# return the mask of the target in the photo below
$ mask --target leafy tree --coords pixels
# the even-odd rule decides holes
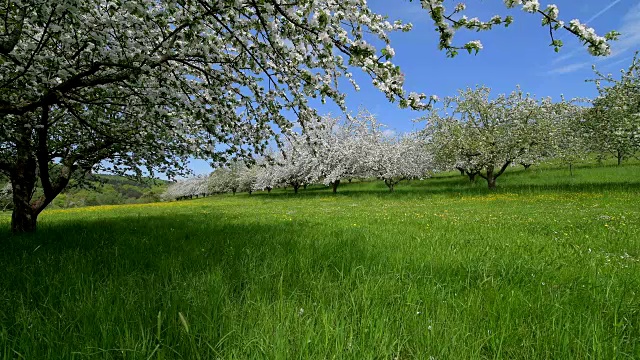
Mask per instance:
[[[637,53],[628,69],[621,71],[620,79],[616,79],[610,74],[604,75],[596,70],[597,77],[594,81],[598,89],[599,95],[593,102],[593,107],[586,112],[586,120],[584,125],[589,134],[589,141],[593,151],[612,154],[616,157],[619,166],[625,158],[628,158],[640,150],[640,60]],[[604,87],[603,83],[610,84]]]
[[[6,183],[1,189],[0,187],[0,207],[2,211],[6,210],[8,207],[12,205],[12,188],[10,183]]]
[[[201,196],[208,194],[210,190],[208,186],[210,180],[205,176],[199,176],[190,178],[180,180],[169,185],[161,197],[166,200],[179,200]]]
[[[381,129],[374,115],[361,108],[356,115],[347,115],[344,119],[328,116],[323,117],[316,122],[306,126],[303,137],[298,143],[309,148],[308,154],[313,157],[317,165],[315,173],[311,177],[313,181],[320,180],[323,184],[332,186],[334,194],[343,178],[351,179],[370,176],[369,166],[365,160],[370,154],[372,142],[376,139],[376,133]]]
[[[349,66],[362,69],[390,101],[397,101],[403,107],[424,108],[425,94],[405,93],[401,70],[390,61],[395,53],[389,42],[389,32],[410,30],[410,25],[387,21],[384,16],[372,12],[363,0],[295,0],[287,3],[280,0],[151,0],[129,1],[95,0],[13,0],[0,3],[0,99],[0,171],[11,179],[13,194],[12,228],[14,232],[35,231],[37,215],[68,185],[72,174],[102,171],[125,174],[160,171],[172,177],[186,173],[185,160],[192,155],[223,163],[231,153],[241,157],[264,150],[271,137],[288,132],[292,123],[284,116],[289,110],[305,120],[318,116],[308,103],[308,97],[329,98],[344,107],[344,95],[338,88],[338,79],[351,77]],[[464,6],[458,5],[450,16],[441,0],[420,1],[441,36],[439,46],[453,57],[460,48],[476,52],[483,47],[477,40],[458,46],[451,42],[456,29],[486,30],[500,24],[508,25],[512,19],[497,16],[486,22],[462,17]],[[555,5],[542,10],[537,0],[507,0],[507,7],[521,6],[524,11],[540,14],[551,33],[561,27],[579,36],[595,56],[609,53],[608,41],[615,33],[602,37],[575,20],[566,25],[558,19]],[[34,188],[39,180],[43,192],[34,198]],[[372,43],[380,40],[385,48],[377,49]],[[562,45],[559,40],[551,39],[556,48]]]
[[[443,109],[431,113],[428,119],[429,123],[426,133],[431,142],[430,147],[436,151],[435,160],[442,162],[448,162],[449,166],[463,168],[472,181],[477,175],[487,180],[489,189],[496,189],[496,180],[511,165],[522,161],[533,163],[551,154],[546,152],[551,144],[553,118],[558,115],[557,106],[548,98],[539,101],[518,89],[508,95],[501,94],[494,99],[490,99],[490,88],[479,87],[474,89],[461,90],[458,96],[445,98]]]
[[[370,173],[377,178],[382,180],[392,193],[396,187],[402,180],[426,178],[431,175],[434,169],[431,155],[427,152],[425,144],[417,134],[407,134],[401,137],[379,135],[374,143],[369,153],[371,168]]]
[[[554,118],[552,122],[550,138],[552,142],[548,150],[551,154],[551,157],[556,159],[569,166],[571,176],[573,176],[573,165],[579,161],[584,160],[589,151],[589,140],[585,131],[584,118],[585,108],[572,102],[563,102],[555,104]]]
[[[274,167],[274,182],[280,186],[292,186],[296,195],[300,187],[313,182],[317,180],[318,161],[304,136],[300,134],[292,134],[281,150],[281,155],[276,159],[277,163]]]

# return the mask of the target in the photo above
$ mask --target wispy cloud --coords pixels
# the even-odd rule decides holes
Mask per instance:
[[[614,6],[621,2],[623,0],[615,0],[601,10],[595,14],[589,19],[586,22],[587,24],[595,20],[612,8]]]
[[[575,63],[555,68],[549,71],[548,74],[555,74],[557,75],[570,73],[589,67],[591,64],[591,62],[578,62],[580,63]]]
[[[627,68],[631,62],[631,58],[632,60],[633,56],[627,56],[629,57],[624,57],[616,61],[608,63],[601,67],[604,69],[610,69],[617,65],[624,64]]]
[[[620,27],[618,31],[621,33],[620,39],[612,43],[612,57],[623,54],[630,50],[636,50],[640,48],[640,2],[638,4],[632,7],[624,16]]]
[[[383,131],[382,134],[387,137],[392,137],[396,135],[397,134],[395,130],[389,129],[387,129]]]

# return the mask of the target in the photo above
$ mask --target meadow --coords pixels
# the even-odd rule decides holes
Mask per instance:
[[[10,236],[8,214],[0,216],[0,359],[511,359],[640,359],[640,164],[618,166],[581,166],[570,177],[568,169],[549,167],[511,170],[498,179],[499,190],[490,193],[481,179],[473,186],[466,178],[452,173],[425,180],[402,183],[390,194],[381,181],[342,184],[335,195],[323,186],[313,186],[295,196],[291,189],[264,193],[225,195],[178,202],[92,207],[44,211],[35,235]]]

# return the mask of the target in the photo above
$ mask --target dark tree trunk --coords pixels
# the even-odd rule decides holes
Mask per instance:
[[[11,228],[13,233],[17,233],[34,232],[36,229],[37,214],[31,206],[30,201],[32,195],[33,185],[30,190],[28,183],[17,183],[13,184],[13,198],[14,208],[12,214]]]
[[[270,193],[272,189],[271,187],[267,187],[266,189],[268,193]]]
[[[387,187],[388,187],[390,192],[392,192],[394,191],[394,187],[396,183],[392,180],[385,179],[384,182]]]
[[[479,173],[477,172],[468,172],[466,173],[468,177],[470,182],[475,182],[476,180],[476,175]]]
[[[457,170],[460,171],[460,175],[464,176],[465,174],[465,169],[460,167],[456,167]]]
[[[235,195],[237,190],[238,189],[232,188],[232,192],[234,196]]]
[[[332,191],[333,193],[337,193],[337,189],[340,183],[340,180],[335,180],[335,181],[331,183],[332,187]]]
[[[531,164],[522,164],[525,170],[528,170],[530,168]]]
[[[491,190],[495,190],[497,188],[496,183],[496,178],[494,174],[494,171],[493,166],[489,166],[487,169],[486,179],[488,184],[488,188]]]
[[[23,143],[17,145],[16,162],[10,174],[10,179],[12,186],[14,210],[13,208],[11,227],[13,233],[35,232],[36,228],[37,213],[31,205],[31,201],[34,191],[37,178],[36,169],[36,159],[30,149],[28,140],[25,136]]]
[[[309,184],[304,183],[306,184],[303,184],[303,189],[306,190],[308,185]]]
[[[624,155],[622,151],[618,150],[617,153],[617,164],[618,166],[621,165],[623,159],[623,155]]]
[[[350,184],[352,182],[352,178],[349,178],[348,181]]]
[[[569,163],[570,176],[573,177],[573,168],[572,163]]]
[[[294,194],[297,194],[298,192],[298,190],[300,186],[299,184],[293,184]]]
[[[248,192],[249,195],[252,195],[252,189],[249,189]]]

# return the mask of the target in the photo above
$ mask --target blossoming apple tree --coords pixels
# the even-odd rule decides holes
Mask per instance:
[[[601,153],[613,154],[617,160],[618,166],[625,159],[640,151],[640,60],[637,52],[629,68],[621,71],[620,79],[616,79],[610,74],[606,74],[596,71],[597,77],[594,81],[598,89],[599,95],[593,102],[593,106],[586,113],[584,126],[589,135],[589,141],[592,146],[592,150]],[[602,83],[610,84],[606,86]]]
[[[162,198],[166,200],[179,200],[201,196],[205,196],[209,194],[208,181],[208,177],[204,176],[197,176],[177,181],[168,186],[166,191],[162,194]]]
[[[355,116],[349,114],[343,119],[329,116],[325,116],[305,128],[306,145],[310,148],[309,154],[312,155],[317,165],[315,173],[312,177],[314,181],[322,181],[323,184],[332,186],[332,190],[335,194],[341,181],[346,178],[350,179],[370,176],[366,161],[362,161],[370,155],[372,141],[376,140],[376,134],[380,131],[380,127],[374,115],[361,108]]]
[[[441,161],[447,159],[450,166],[463,168],[472,180],[477,175],[487,180],[489,189],[496,189],[496,180],[510,165],[520,162],[534,163],[552,155],[551,148],[553,135],[553,120],[559,113],[556,105],[549,98],[538,100],[518,89],[507,95],[502,94],[490,99],[490,89],[485,87],[461,90],[458,95],[444,99],[444,110],[431,112],[426,132],[431,148],[435,150],[435,158]]]
[[[270,138],[288,131],[292,124],[284,115],[291,112],[304,119],[317,117],[307,100],[311,97],[329,98],[344,107],[344,94],[337,85],[341,78],[352,80],[351,72],[355,67],[367,74],[388,99],[405,107],[424,108],[425,95],[405,92],[401,70],[390,61],[395,53],[389,42],[389,32],[410,30],[411,25],[387,21],[384,16],[371,11],[364,0],[193,0],[151,0],[129,1],[99,0],[16,0],[0,2],[0,103],[0,171],[11,179],[14,207],[11,226],[14,232],[35,231],[37,215],[65,188],[74,172],[106,171],[118,174],[166,173],[170,177],[188,172],[184,161],[191,155],[223,163],[229,155],[242,157],[265,149]],[[447,13],[444,0],[422,0],[420,4],[433,21],[440,35],[439,46],[453,56],[460,49],[477,52],[483,46],[476,41],[456,46],[452,41],[454,32],[461,29],[485,30],[510,23],[512,18],[494,17],[487,21],[466,18],[462,5]],[[540,8],[537,0],[505,0],[506,7],[520,6],[527,12],[540,14],[551,34],[561,27],[578,36],[595,56],[609,53],[608,40],[615,37],[615,32],[602,37],[576,20],[566,24],[559,19],[557,7]],[[33,198],[35,184],[42,186],[42,196]],[[553,46],[561,46],[560,40],[552,39]]]
[[[386,136],[383,134],[377,137],[377,141],[373,142],[368,157],[370,170],[370,174],[383,181],[392,193],[396,185],[403,180],[418,179],[422,179],[431,176],[434,170],[433,162],[431,154],[427,150],[426,145],[418,134],[410,133],[400,137],[396,136]]]

